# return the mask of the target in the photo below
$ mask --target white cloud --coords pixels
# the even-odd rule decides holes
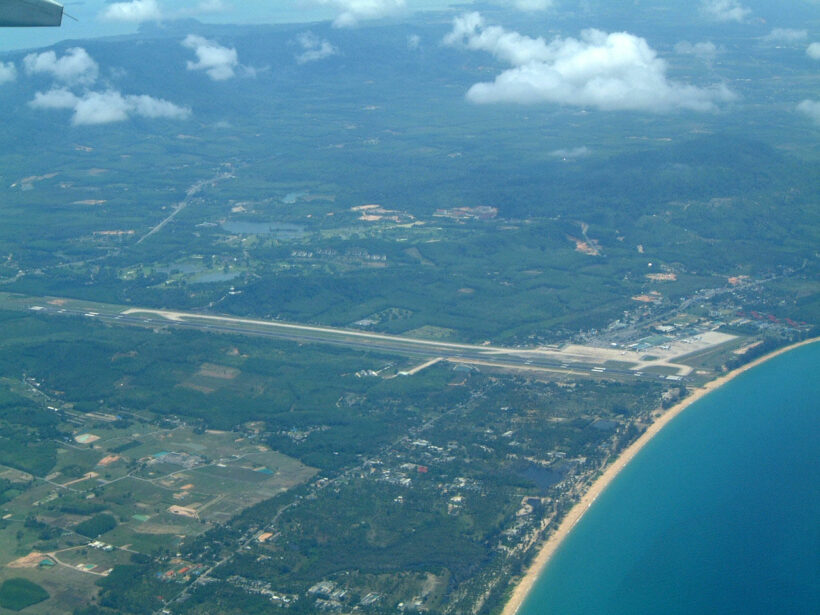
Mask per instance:
[[[150,118],[185,119],[191,115],[191,109],[182,107],[163,99],[159,99],[146,95],[128,95],[125,99],[133,113],[143,117]]]
[[[548,43],[542,38],[533,39],[497,26],[487,26],[481,14],[471,13],[455,18],[453,30],[444,38],[445,44],[486,51],[514,67],[501,73],[493,82],[477,83],[468,90],[467,98],[474,103],[513,103],[532,104],[546,102],[611,110],[634,110],[660,112],[680,108],[701,111],[715,110],[716,103],[732,100],[736,97],[723,85],[701,88],[669,80],[666,75],[667,66],[644,39],[625,32],[607,33],[592,29],[583,31],[580,39],[557,38]]]
[[[532,12],[533,11],[543,11],[551,8],[554,4],[554,0],[507,0],[507,3],[513,5],[520,10]]]
[[[17,71],[15,66],[12,62],[6,63],[0,62],[0,84],[13,81],[17,78]]]
[[[96,80],[99,74],[99,66],[83,48],[72,48],[67,50],[65,55],[58,58],[55,52],[51,51],[38,54],[29,54],[22,62],[28,74],[47,74],[52,76],[59,85],[54,85],[48,92],[37,92],[29,104],[35,109],[64,109],[73,111],[72,124],[77,125],[103,124],[124,121],[133,116],[153,118],[184,119],[191,114],[190,109],[178,106],[168,101],[145,95],[124,95],[117,90],[92,91],[88,89]],[[84,89],[83,94],[77,94],[70,89]]]
[[[734,21],[741,22],[751,13],[751,10],[741,5],[738,0],[702,0],[700,8],[702,14],[712,20],[722,22]]]
[[[32,107],[42,109],[70,109],[74,107],[80,99],[75,94],[64,88],[56,88],[45,93],[41,92],[37,92],[34,99],[29,103]]]
[[[213,81],[220,81],[230,79],[236,76],[236,70],[240,67],[236,49],[222,46],[215,42],[196,35],[189,35],[181,42],[183,46],[193,50],[198,58],[197,62],[187,61],[187,70],[204,70]]]
[[[222,0],[202,0],[197,6],[195,10],[200,13],[217,13],[226,11],[230,7]]]
[[[815,60],[820,60],[820,42],[814,42],[809,45],[806,50],[807,55],[811,58]]]
[[[409,50],[415,50],[419,49],[421,42],[421,37],[417,34],[412,34],[407,37],[407,46]]]
[[[297,42],[302,47],[302,53],[296,56],[296,61],[301,64],[317,61],[329,57],[338,53],[338,50],[328,41],[320,38],[310,32],[300,34],[297,38]]]
[[[117,2],[109,5],[104,9],[100,15],[101,19],[108,21],[133,22],[138,23],[149,21],[158,20],[162,18],[162,12],[156,0],[132,0],[124,2]]]
[[[72,120],[73,125],[91,125],[121,122],[128,119],[131,106],[121,93],[114,91],[91,92],[78,99],[73,107],[74,113]]]
[[[483,17],[477,12],[463,14],[453,20],[453,30],[445,36],[444,43],[451,46],[463,46],[469,49],[486,51],[515,66],[525,64],[529,62],[546,62],[552,59],[554,53],[543,38],[533,39],[515,32],[508,31],[499,26],[487,26]]]
[[[64,56],[58,58],[54,50],[38,54],[29,54],[24,58],[23,63],[26,73],[30,75],[39,74],[49,74],[59,81],[69,85],[90,85],[97,79],[99,72],[99,66],[84,49],[76,47],[67,50]]]
[[[103,92],[87,92],[79,96],[64,88],[56,88],[44,93],[37,92],[34,99],[28,104],[37,109],[66,109],[73,110],[72,125],[97,125],[124,121],[133,116],[149,118],[186,119],[191,113],[190,109],[178,106],[168,101],[144,95],[124,95],[117,91],[111,90]]]
[[[807,30],[803,29],[803,30],[784,28],[775,28],[767,35],[763,37],[764,41],[776,43],[791,43],[805,40],[808,36]]]
[[[559,157],[563,159],[570,159],[588,156],[592,152],[587,146],[581,146],[579,147],[564,149],[551,150],[550,155],[554,157]]]
[[[202,0],[195,5],[190,7],[185,7],[179,8],[169,13],[161,10],[160,12],[163,17],[175,19],[227,12],[232,8],[231,5],[222,0]]]
[[[797,110],[806,115],[817,124],[820,125],[820,101],[806,99],[797,105]]]
[[[687,41],[681,41],[675,45],[674,50],[678,55],[692,55],[706,62],[712,62],[720,51],[718,47],[711,41],[698,42],[693,44]]]
[[[340,11],[333,25],[340,28],[356,26],[360,20],[381,18],[401,11],[406,5],[406,0],[312,0],[316,4],[332,6]]]

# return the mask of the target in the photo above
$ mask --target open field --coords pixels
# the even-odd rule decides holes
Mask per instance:
[[[308,480],[316,471],[293,459],[230,432],[195,433],[189,428],[154,429],[144,432],[99,425],[93,431],[95,440],[82,449],[64,448],[58,464],[46,480],[8,506],[12,518],[22,517],[33,509],[52,525],[70,530],[88,516],[83,510],[108,509],[121,521],[115,529],[106,533],[100,538],[116,546],[129,546],[139,551],[167,547],[167,537],[202,533],[213,523],[226,521],[240,511]],[[77,479],[67,480],[63,474],[67,470],[84,475]],[[187,516],[173,513],[176,507],[194,512]],[[93,497],[94,507],[82,503],[87,497]],[[8,532],[0,532],[0,540],[10,539]],[[19,547],[2,551],[10,557]],[[117,459],[101,468],[100,461]],[[103,473],[85,471],[94,468]]]
[[[37,615],[71,615],[76,609],[86,606],[90,599],[98,593],[99,588],[94,584],[98,577],[68,567],[57,566],[50,568],[0,568],[0,582],[10,578],[25,578],[43,587],[50,595],[50,599],[25,609],[22,613]]]

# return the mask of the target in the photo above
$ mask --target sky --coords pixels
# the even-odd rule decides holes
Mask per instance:
[[[76,19],[64,18],[62,28],[35,28],[5,29],[0,32],[0,51],[45,47],[69,39],[85,39],[103,36],[132,33],[137,30],[139,16],[161,15],[167,18],[193,17],[208,23],[299,23],[337,19],[345,13],[344,5],[350,5],[364,13],[371,7],[388,9],[393,8],[397,11],[432,10],[446,8],[456,0],[120,0],[59,0],[65,7],[65,12]],[[114,5],[120,5],[119,10],[106,15]]]
[[[405,15],[418,11],[452,8],[467,10],[495,5],[532,13],[594,4],[603,0],[60,0],[65,6],[66,13],[77,19],[65,18],[62,28],[28,28],[0,30],[0,52],[21,49],[33,49],[52,45],[63,40],[75,40],[136,32],[140,20],[163,20],[190,17],[209,23],[300,23],[329,20],[339,27],[351,27],[374,18]],[[729,24],[761,20],[764,13],[786,23],[792,10],[786,7],[816,7],[820,13],[820,0],[685,0],[693,13],[714,24]],[[644,0],[618,0],[626,11],[640,9],[643,5],[652,3]]]

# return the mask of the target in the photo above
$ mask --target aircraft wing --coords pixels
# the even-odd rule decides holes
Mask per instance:
[[[0,27],[28,27],[61,26],[63,12],[63,6],[52,0],[0,0]]]

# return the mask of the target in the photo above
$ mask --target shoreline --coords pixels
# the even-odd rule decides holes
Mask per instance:
[[[566,515],[558,527],[541,546],[537,554],[524,575],[516,585],[509,599],[504,606],[501,615],[516,615],[557,549],[597,498],[649,441],[669,423],[691,405],[743,373],[763,363],[797,348],[820,341],[820,337],[815,337],[775,350],[707,383],[667,410],[654,421],[641,436],[621,453],[604,471],[595,481]]]

